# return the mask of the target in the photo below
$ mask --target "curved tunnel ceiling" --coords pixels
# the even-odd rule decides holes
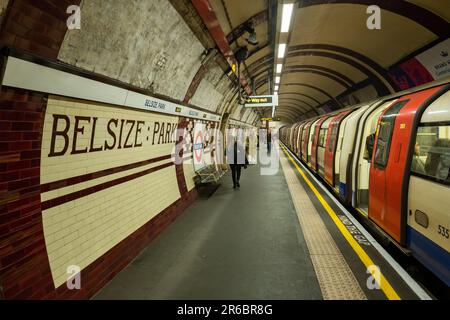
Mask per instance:
[[[279,94],[280,105],[277,109],[277,115],[289,121],[294,121],[344,107],[347,103],[344,98],[359,90],[363,91],[365,96],[353,98],[357,100],[374,98],[401,90],[389,74],[389,69],[400,62],[449,37],[450,6],[439,0],[421,0],[399,1],[377,0],[304,0],[295,2],[290,29],[287,39],[287,50],[283,65]],[[272,82],[277,61],[276,52],[282,4],[295,1],[256,0],[249,2],[238,0],[210,0],[211,4],[234,52],[242,46],[247,46],[250,53],[243,66],[245,74],[252,84],[255,94],[271,94]],[[377,5],[381,10],[381,30],[369,30],[366,25],[369,16],[366,11],[369,5]],[[245,28],[249,24],[254,27],[259,43],[254,46],[247,43],[248,33]],[[264,115],[271,116],[271,110],[267,107]]]

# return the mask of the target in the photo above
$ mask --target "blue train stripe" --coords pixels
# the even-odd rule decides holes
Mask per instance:
[[[341,197],[345,199],[347,195],[346,186],[346,184],[341,182],[340,181],[339,188],[339,193]]]
[[[450,253],[414,229],[408,226],[407,229],[407,246],[411,249],[413,256],[438,277],[448,286],[450,286]]]

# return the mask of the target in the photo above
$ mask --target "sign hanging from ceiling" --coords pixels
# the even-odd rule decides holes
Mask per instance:
[[[250,97],[246,99],[245,107],[269,107],[278,106],[278,96],[276,95],[267,95],[265,96],[250,96]]]
[[[267,121],[271,122],[270,121],[274,122],[281,121],[280,117],[274,117],[272,118],[261,118],[261,121]]]

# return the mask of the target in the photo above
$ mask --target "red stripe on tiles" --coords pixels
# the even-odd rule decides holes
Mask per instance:
[[[113,174],[136,168],[157,162],[170,159],[172,155],[167,155],[159,157],[150,159],[116,167],[103,170],[87,174],[52,182],[41,185],[41,192],[46,192],[56,190],[65,187],[84,182],[102,177]]]
[[[81,271],[81,278],[85,279],[80,290],[69,290],[65,284],[62,285],[55,290],[44,297],[46,299],[83,299],[90,298],[120,271],[130,263],[139,253],[183,212],[197,197],[197,192],[194,190],[185,194],[183,198],[179,199],[125,239],[120,242],[106,253]]]
[[[46,201],[42,203],[42,210],[50,209],[50,208],[64,204],[64,203],[72,201],[86,196],[115,186],[132,180],[149,174],[163,169],[175,165],[171,162],[152,168],[136,173],[110,181],[91,187],[75,192],[59,197]]]

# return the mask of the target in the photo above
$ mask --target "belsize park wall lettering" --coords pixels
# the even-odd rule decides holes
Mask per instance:
[[[62,156],[68,154],[72,155],[105,151],[120,149],[139,148],[143,147],[147,144],[153,145],[170,144],[175,143],[176,131],[178,124],[169,122],[149,122],[132,119],[111,118],[106,121],[99,121],[98,117],[80,116],[72,116],[61,114],[53,114],[50,147],[48,155],[50,157]],[[104,138],[99,140],[98,136]]]

